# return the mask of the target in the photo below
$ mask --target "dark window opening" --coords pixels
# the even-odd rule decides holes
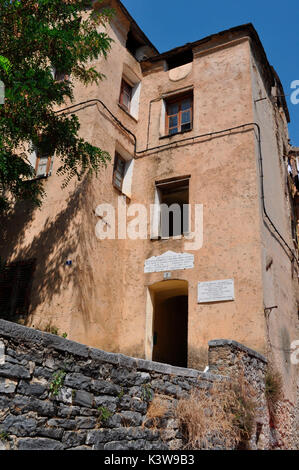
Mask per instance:
[[[171,57],[170,56],[167,60],[168,70],[179,67],[188,63],[194,62],[193,61],[193,54],[192,50],[188,50],[184,52],[176,54]]]
[[[137,38],[137,35],[132,32],[132,30],[131,29],[128,33],[126,45],[127,50],[135,57],[136,51],[141,47],[145,45],[144,42],[143,42]]]
[[[62,72],[55,70],[54,77],[55,81],[61,82],[67,80],[69,80],[69,76],[66,72]]]
[[[193,96],[190,94],[182,96],[173,98],[173,99],[166,100],[166,135],[174,135],[178,133],[184,132],[192,129],[193,121]]]
[[[36,260],[28,260],[30,261],[17,262],[0,268],[0,317],[10,321],[14,321],[21,318],[25,318],[29,312],[30,296],[33,277],[36,265]]]
[[[156,183],[156,187],[160,194],[161,213],[160,224],[160,235],[162,238],[166,238],[183,235],[189,233],[189,177],[168,181]]]
[[[299,200],[297,196],[293,197],[291,184],[289,179],[290,177],[288,179],[288,184],[287,184],[289,195],[290,208],[291,222],[291,230],[293,242],[297,245],[298,245],[298,231],[297,233],[298,227],[298,215],[299,203],[298,205]]]
[[[121,87],[119,103],[128,111],[130,111],[131,102],[132,96],[132,86],[130,85],[123,79],[121,83]]]
[[[120,191],[122,191],[123,183],[124,178],[125,174],[126,161],[117,153],[115,155],[114,165],[113,176],[113,185]]]
[[[52,71],[53,69],[53,77],[55,81],[60,82],[66,81],[70,79],[70,76],[65,70],[59,69],[53,66]]]

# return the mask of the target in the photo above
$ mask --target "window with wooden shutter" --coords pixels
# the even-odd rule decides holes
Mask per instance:
[[[121,83],[121,89],[119,103],[128,111],[130,111],[132,96],[132,86],[131,86],[123,79]]]
[[[114,165],[113,178],[113,185],[120,191],[122,191],[123,186],[123,182],[125,174],[126,162],[117,152],[115,155]]]
[[[52,168],[54,159],[53,155],[49,155],[48,153],[43,153],[40,149],[36,148],[35,148],[29,156],[29,161],[33,168],[34,168],[36,177],[47,177],[51,175]]]
[[[33,276],[36,264],[35,260],[29,260],[27,261],[14,263],[0,268],[0,317],[13,321],[18,317],[23,317],[28,314],[30,299],[30,295]]]
[[[186,96],[177,97],[166,101],[166,135],[173,135],[178,133],[187,131],[192,129],[193,119],[193,95],[184,95]]]
[[[49,176],[51,172],[52,166],[52,157],[48,155],[37,155],[35,171],[36,171],[36,176]]]

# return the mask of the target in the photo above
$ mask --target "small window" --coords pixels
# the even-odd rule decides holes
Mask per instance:
[[[39,150],[37,150],[36,155],[35,171],[37,177],[42,176],[46,176],[44,177],[50,176],[52,168],[53,163],[53,159],[51,155],[43,153]]]
[[[53,66],[53,77],[55,81],[60,82],[67,80],[69,80],[69,75],[65,72],[56,70]]]
[[[193,54],[192,50],[187,50],[181,53],[176,53],[171,56],[167,59],[168,70],[170,70],[179,67],[188,63],[192,63],[193,61]]]
[[[193,113],[193,99],[192,95],[185,95],[185,96],[178,98],[166,101],[166,135],[173,135],[178,133],[187,131],[192,129]]]
[[[37,155],[36,166],[35,170],[36,172],[36,176],[49,176],[51,172],[52,160],[51,156],[45,155]]]
[[[119,102],[127,111],[130,111],[131,106],[132,94],[132,88],[123,78],[121,85],[121,90]]]
[[[123,187],[124,178],[125,176],[126,162],[117,152],[115,155],[114,165],[113,178],[113,185],[120,191],[122,191]]]
[[[35,147],[35,149],[29,156],[29,161],[32,167],[34,168],[36,177],[47,177],[51,175],[51,173],[53,165],[53,155],[49,155],[48,153],[45,153]]]
[[[128,33],[126,44],[126,47],[129,52],[135,57],[136,50],[145,44],[139,40],[131,29],[130,30]]]
[[[62,72],[60,72],[56,71],[55,74],[55,80],[58,81],[64,81],[69,79],[69,77],[66,73]]]

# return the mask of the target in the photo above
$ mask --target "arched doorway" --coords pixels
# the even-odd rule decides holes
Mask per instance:
[[[188,355],[188,282],[180,280],[170,280],[157,283],[150,287],[150,291],[152,306],[152,360],[155,361],[182,367],[187,367]]]

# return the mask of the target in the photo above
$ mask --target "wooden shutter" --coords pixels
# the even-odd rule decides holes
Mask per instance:
[[[115,187],[121,191],[122,191],[123,181],[125,172],[126,162],[120,155],[116,153],[115,156],[114,166],[113,177],[113,183]]]
[[[131,102],[132,96],[132,87],[124,80],[122,80],[121,87],[120,100],[120,104],[124,106],[129,112],[130,109]]]
[[[29,161],[34,170],[36,169],[36,166],[37,154],[35,150],[33,151],[32,151],[28,158]]]

